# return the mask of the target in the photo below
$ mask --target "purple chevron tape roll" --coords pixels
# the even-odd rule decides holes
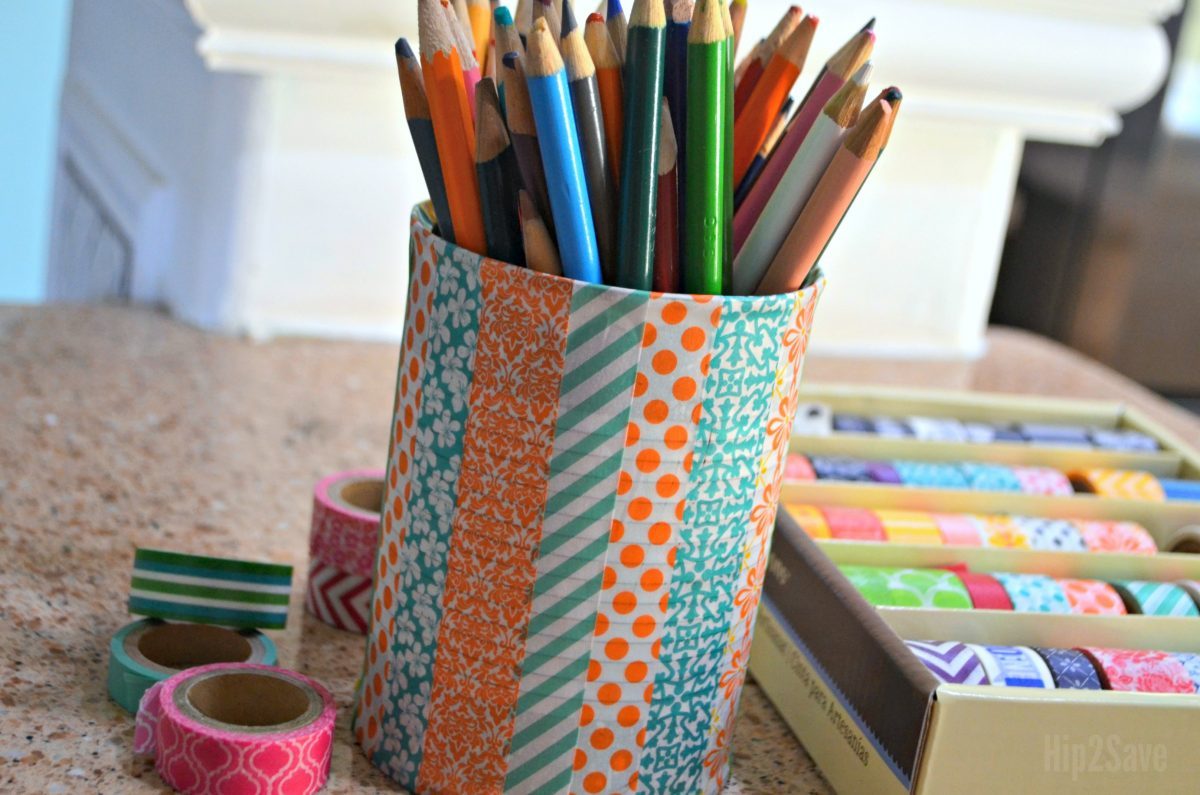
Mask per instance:
[[[965,644],[959,642],[905,641],[910,650],[939,680],[946,683],[980,685],[989,684],[989,679],[983,665],[975,652]]]

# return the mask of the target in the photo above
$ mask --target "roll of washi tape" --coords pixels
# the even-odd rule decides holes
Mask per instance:
[[[1164,502],[1166,497],[1161,484],[1154,475],[1143,471],[1094,468],[1074,470],[1069,473],[1070,481],[1078,491],[1095,494],[1102,497],[1160,502]]]
[[[309,541],[310,558],[344,573],[368,578],[372,575],[377,548],[380,513],[384,492],[384,472],[380,469],[365,469],[338,473],[325,477],[317,483],[314,489],[311,527]]]
[[[156,682],[164,680],[184,669],[220,662],[246,662],[273,665],[277,657],[276,647],[270,639],[256,630],[236,631],[209,625],[170,623],[157,619],[142,619],[125,625],[111,638],[108,674],[108,690],[112,699],[129,712],[135,712],[143,693]]]
[[[874,427],[872,421],[868,418],[856,415],[838,413],[833,415],[833,430],[839,433],[874,434]]]
[[[793,453],[787,455],[785,466],[784,479],[788,481],[811,481],[816,480],[816,474],[808,458],[802,455]]]
[[[1155,554],[1158,550],[1153,538],[1145,528],[1133,522],[1122,522],[1075,520],[1071,522],[1079,529],[1089,552],[1120,552],[1136,554]]]
[[[904,641],[910,650],[941,682],[956,684],[981,685],[989,684],[987,674],[975,651],[965,644],[957,642]]]
[[[994,424],[992,427],[994,437],[993,442],[1022,444],[1026,441],[1022,434],[1013,426],[1008,424]]]
[[[1056,496],[1071,496],[1074,492],[1070,480],[1060,471],[1046,467],[1036,467],[1014,466],[1011,470],[1020,483],[1022,493],[1039,495]]]
[[[1053,676],[1045,661],[1031,648],[1020,646],[980,645],[968,644],[983,664],[992,685],[1051,689],[1055,687]]]
[[[1196,605],[1200,608],[1200,582],[1192,580],[1181,580],[1176,582],[1179,587],[1186,591]]]
[[[1051,672],[1055,687],[1059,689],[1074,689],[1097,690],[1102,689],[1100,677],[1092,660],[1084,653],[1075,649],[1032,647],[1046,663]]]
[[[915,416],[907,417],[908,424],[916,438],[923,441],[950,443],[961,443],[968,440],[967,433],[962,423],[958,419]]]
[[[897,418],[876,416],[871,419],[877,436],[884,438],[908,438],[914,436],[913,432],[906,422]]]
[[[950,609],[972,609],[971,596],[955,572],[939,569],[925,569],[858,566],[843,566],[842,571],[868,600],[877,605]]]
[[[839,567],[840,571],[862,596],[871,604],[877,606],[892,606],[892,595],[887,575],[880,567],[843,565]]]
[[[225,663],[200,667],[178,673],[148,690],[139,709],[134,744],[135,753],[154,756],[158,773],[169,786],[186,795],[214,795],[228,793],[253,793],[257,795],[306,795],[319,791],[328,779],[336,711],[335,701],[323,685],[301,674],[269,666]]]
[[[1121,691],[1170,693],[1195,693],[1195,686],[1183,664],[1171,654],[1159,651],[1132,650],[1091,647],[1083,647],[1079,650],[1087,654],[1095,665],[1105,689]]]
[[[785,508],[792,517],[811,538],[829,538],[833,537],[824,516],[819,509],[811,505],[791,504],[786,504]]]
[[[1183,527],[1172,533],[1164,546],[1167,551],[1176,553],[1189,554],[1200,554],[1200,525],[1191,525]]]
[[[1159,481],[1166,499],[1170,501],[1200,501],[1200,481],[1192,480],[1168,479],[1160,479]]]
[[[1034,612],[1068,614],[1072,612],[1070,604],[1061,586],[1053,578],[1036,574],[994,573],[993,576],[1001,583],[1009,597],[1016,612]]]
[[[942,536],[944,545],[967,546],[980,546],[984,543],[979,525],[968,516],[960,514],[939,514],[932,514]]]
[[[873,482],[888,484],[900,484],[901,480],[900,475],[890,463],[885,461],[869,461],[868,466],[869,476]]]
[[[890,462],[899,475],[902,485],[914,487],[954,489],[967,489],[966,480],[956,465],[947,463],[906,460],[895,460]]]
[[[1154,452],[1159,450],[1160,446],[1156,439],[1148,435],[1136,431],[1093,428],[1089,430],[1089,437],[1095,447],[1108,450],[1124,452]]]
[[[1128,612],[1138,614],[1177,617],[1200,617],[1200,611],[1192,598],[1186,590],[1173,583],[1132,580],[1121,580],[1111,583],[1124,601]]]
[[[820,437],[829,436],[833,429],[833,415],[832,410],[827,404],[813,403],[798,405],[793,423],[793,434],[800,436],[815,436]]]
[[[1025,549],[1030,548],[1030,540],[1024,531],[1010,517],[999,515],[980,514],[968,516],[977,525],[982,541],[982,546],[988,547],[1015,548]]]
[[[853,458],[843,457],[811,456],[810,461],[818,480],[828,480],[858,482],[870,482],[871,480],[868,461]]]
[[[1019,423],[1017,429],[1031,445],[1079,448],[1088,448],[1092,446],[1087,429],[1082,426],[1039,423]]]
[[[971,462],[964,462],[958,466],[970,489],[980,491],[1021,492],[1021,484],[1010,467],[998,464]]]
[[[1028,536],[1030,549],[1056,551],[1087,551],[1087,545],[1078,527],[1068,521],[1053,519],[1047,519],[1019,516],[1012,516],[1012,521]]]
[[[977,422],[964,422],[964,428],[968,441],[975,444],[990,444],[996,441],[996,432],[994,427],[985,423]]]
[[[1111,615],[1126,615],[1128,611],[1120,594],[1108,583],[1096,580],[1080,579],[1060,579],[1056,580],[1064,592],[1070,604],[1072,612],[1078,614]]]
[[[1196,692],[1200,693],[1200,654],[1188,653],[1173,653],[1173,655],[1180,664],[1184,667],[1192,681]]]
[[[128,608],[131,613],[158,618],[245,628],[281,629],[286,625],[293,567],[286,565],[245,561],[138,548],[136,552]]]
[[[820,509],[833,539],[867,541],[886,541],[886,535],[881,523],[874,511],[860,508],[835,506],[821,506]]]
[[[1006,610],[1013,611],[1013,604],[1004,587],[995,577],[987,574],[953,569],[969,593],[972,605],[976,609]]]
[[[875,514],[883,526],[885,535],[889,542],[906,544],[943,545],[943,538],[939,527],[931,514],[912,511],[890,510],[876,510]]]
[[[373,582],[371,577],[346,573],[315,558],[310,565],[305,604],[308,612],[321,621],[335,628],[365,635],[369,625],[369,613]]]

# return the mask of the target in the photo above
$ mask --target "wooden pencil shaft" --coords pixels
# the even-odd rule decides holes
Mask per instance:
[[[620,63],[624,64],[627,56],[628,42],[628,23],[623,13],[612,14],[610,5],[610,13],[607,17],[605,23]]]
[[[525,191],[520,191],[519,205],[526,263],[529,268],[538,272],[558,276],[562,276],[562,270],[555,245],[542,218],[538,213],[531,198]]]
[[[579,139],[603,280],[608,284],[614,283],[616,262],[615,198],[613,188],[598,87],[595,75],[570,81],[569,86]]]
[[[679,230],[678,225],[679,213],[678,170],[676,166],[664,174],[659,174],[658,187],[656,229],[655,265],[652,288],[657,292],[678,293],[682,289],[679,266],[680,256]]]
[[[629,28],[624,75],[625,105],[618,227],[618,284],[635,289],[649,289],[652,283],[655,223],[657,202],[657,162],[665,47],[665,19],[663,24],[654,26],[633,25]],[[661,2],[661,0],[639,0],[639,2]]]
[[[747,4],[745,0],[741,0],[741,2],[731,2],[730,12],[734,28],[734,34],[733,51],[735,59],[737,50],[740,45],[741,37],[747,10]]]
[[[512,144],[517,160],[523,185],[530,191],[532,199],[545,222],[551,235],[555,234],[552,223],[549,195],[537,136],[512,133]]]

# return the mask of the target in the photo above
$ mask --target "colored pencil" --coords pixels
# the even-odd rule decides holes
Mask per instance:
[[[801,22],[803,18],[801,7],[793,5],[788,8],[758,50],[754,59],[749,62],[735,88],[735,100],[734,109],[735,119],[740,114],[775,52]]]
[[[720,0],[698,0],[692,20],[687,53],[688,89],[686,136],[688,151],[683,231],[684,253],[682,264],[684,290],[697,294],[721,294],[723,290],[723,263],[726,233],[725,220],[726,127],[724,120],[728,97],[726,84],[728,69],[727,39]]]
[[[533,4],[539,0],[517,0],[516,11],[513,13],[515,26],[522,43],[522,55],[527,43],[527,38],[532,25]]]
[[[582,30],[576,23],[569,0],[563,0],[563,34],[561,38],[561,51],[565,65],[587,185],[602,273],[605,282],[611,284],[615,277],[616,249],[615,194],[605,133],[602,107],[595,68],[584,39]]]
[[[558,276],[562,276],[562,266],[552,237],[536,207],[534,202],[523,188],[519,193],[519,213],[521,221],[524,246],[525,262],[530,269],[543,273]]]
[[[886,100],[879,99],[864,109],[856,125],[845,137],[759,285],[757,291],[760,295],[787,292],[799,289],[853,200],[887,140],[891,127],[892,109]]]
[[[467,4],[467,0],[447,0],[447,5],[454,11],[454,18],[461,29],[467,34],[467,38],[471,43],[470,48],[473,54],[476,54],[472,31],[472,24]]]
[[[395,53],[406,118],[437,220],[441,237],[454,243],[453,226],[429,107],[420,66],[407,40],[402,38],[396,41]]]
[[[585,41],[594,64],[603,113],[606,141],[608,148],[608,159],[612,172],[614,190],[619,184],[623,144],[624,107],[621,65],[603,18],[595,13],[588,17],[585,27]]]
[[[735,88],[740,83],[750,63],[758,59],[763,47],[766,47],[766,39],[764,38],[758,40],[747,55],[737,62],[734,75]]]
[[[446,17],[447,25],[459,54],[462,70],[465,91],[473,121],[474,111],[475,87],[481,77],[479,66],[473,52],[473,44],[467,33],[468,28],[464,29],[457,16],[454,7],[446,0],[442,0],[442,6]]]
[[[492,39],[492,16],[489,0],[466,0],[466,8],[469,19],[470,29],[475,46],[475,53],[482,69],[487,69],[487,57],[489,44]]]
[[[733,47],[734,41],[734,28],[727,0],[722,0],[721,4],[722,18],[726,39],[725,45],[727,66],[725,76],[726,98],[724,110],[725,149],[722,198],[723,202],[723,215],[724,245],[722,261],[722,288],[727,291],[732,284],[732,275],[734,251],[730,232],[734,215],[734,201],[735,183],[733,177],[734,137],[734,87],[732,75],[735,70]]]
[[[687,84],[687,56],[688,36],[695,4],[693,0],[676,0],[669,12],[666,29],[666,50],[664,70],[664,91],[673,125],[676,154],[677,205],[682,210],[686,193],[685,183],[686,141],[685,137]],[[682,220],[681,216],[672,222],[677,226]],[[676,256],[683,257],[681,249]],[[656,244],[661,244],[661,238]]]
[[[875,40],[874,33],[868,30],[857,33],[828,61],[806,96],[801,102],[788,127],[752,190],[738,210],[734,222],[734,240],[735,252],[740,249],[809,131],[826,104],[855,72],[869,59]]]
[[[550,194],[559,254],[564,274],[573,279],[594,283],[602,283],[598,250],[577,132],[563,60],[543,17],[535,21],[527,44],[528,73],[527,84],[538,133],[538,141]]]
[[[760,174],[767,160],[785,131],[789,118],[788,114],[795,101],[790,96],[785,102],[778,115],[766,139],[756,155],[742,180],[737,186],[735,190],[734,202],[735,210],[745,199],[757,178]]]
[[[512,15],[507,7],[501,6],[496,11],[494,17],[494,27],[497,52],[497,59],[502,58],[505,53],[514,52],[524,56],[524,45],[517,31]],[[500,71],[499,65],[496,71]]]
[[[486,77],[477,85],[476,146],[475,164],[479,183],[488,256],[504,262],[523,265],[524,259],[522,236],[518,212],[518,192],[521,186],[519,172],[500,108],[494,81]]]
[[[659,292],[679,292],[681,288],[680,269],[678,166],[676,140],[670,107],[664,107],[661,126],[659,156],[657,166],[658,175],[655,262],[652,289]]]
[[[419,0],[418,12],[422,67],[426,83],[427,97],[448,199],[456,243],[476,253],[484,252],[486,246],[476,173],[473,165],[475,142],[471,111],[466,97],[461,60],[439,0]]]
[[[554,4],[553,0],[534,0],[533,9],[533,21],[536,25],[537,20],[542,18],[546,19],[547,27],[556,46],[560,45],[561,28],[562,24],[561,17]]]
[[[734,182],[740,183],[755,155],[761,147],[802,70],[814,37],[818,22],[814,16],[806,16],[775,52],[735,122]]]
[[[523,58],[516,53],[505,53],[501,59],[505,89],[505,116],[525,189],[529,191],[552,236],[554,231],[547,185],[541,158],[536,125],[531,105],[523,63]]]
[[[745,294],[752,293],[780,248],[835,154],[845,134],[857,121],[870,77],[871,65],[866,63],[828,103],[781,179],[777,188],[737,255],[734,270],[734,290]]]
[[[733,24],[734,32],[734,41],[733,48],[736,59],[736,52],[739,47],[747,9],[747,0],[731,0],[730,9],[730,13]]]
[[[657,199],[657,162],[662,98],[666,21],[662,0],[635,0],[629,22],[624,76],[625,110],[618,218],[618,250],[617,281],[619,285],[635,289],[648,290],[652,283],[655,223]],[[609,7],[611,25],[613,8]],[[710,125],[713,117],[705,122]]]
[[[619,61],[623,65],[626,59],[628,43],[628,31],[629,23],[625,16],[620,0],[608,0],[605,21]]]

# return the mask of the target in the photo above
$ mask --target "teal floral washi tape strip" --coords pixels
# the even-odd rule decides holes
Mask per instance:
[[[1200,617],[1200,610],[1187,591],[1177,585],[1170,583],[1146,581],[1125,580],[1111,583],[1121,595],[1131,613],[1140,613],[1146,615],[1178,617]]]
[[[1009,596],[1016,612],[1071,613],[1070,603],[1062,587],[1053,579],[1044,575],[1003,573],[995,573],[991,575],[1000,582]]]
[[[164,619],[242,628],[281,629],[286,625],[293,567],[287,565],[246,561],[139,548],[136,552],[128,606],[130,613]]]

